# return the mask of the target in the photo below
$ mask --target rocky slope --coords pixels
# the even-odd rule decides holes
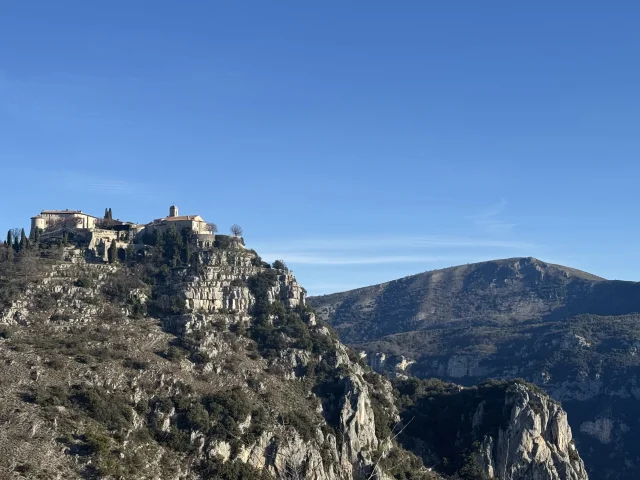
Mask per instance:
[[[456,474],[466,478],[530,478],[513,476],[513,472],[534,471],[539,479],[571,478],[586,479],[560,408],[521,383],[490,386],[491,400],[483,390],[447,386],[446,398],[458,407],[456,418],[477,418],[472,435],[476,443],[466,441],[445,452],[440,443],[423,440],[411,428],[415,417],[438,418],[395,390],[388,381],[366,368],[305,305],[305,293],[290,271],[268,267],[255,253],[238,246],[189,252],[189,263],[178,261],[171,244],[148,249],[144,258],[120,266],[84,263],[81,249],[38,246],[14,255],[0,245],[0,361],[4,368],[0,383],[0,474],[3,478],[296,479],[332,480],[410,478],[434,479]],[[445,434],[468,439],[466,422],[452,426],[435,424],[420,432],[437,438]],[[494,406],[501,430],[484,420],[480,403],[485,400]],[[522,446],[515,451],[501,447],[504,437]],[[540,455],[542,441],[550,455]],[[473,392],[474,403],[464,400]]]
[[[538,479],[581,479],[587,476],[583,463],[578,455],[567,420],[567,416],[557,402],[551,400],[535,387],[524,385],[516,382],[508,383],[494,381],[462,390],[458,386],[433,380],[423,381],[410,380],[397,383],[410,446],[416,450],[426,447],[439,454],[435,461],[443,462],[446,458],[448,463],[441,468],[457,469],[460,475],[476,475],[493,478],[529,480]],[[457,448],[468,452],[463,465],[457,464],[453,453]],[[441,432],[444,425],[449,425],[449,431]],[[441,431],[438,437],[432,436],[434,431]]]
[[[587,273],[529,258],[492,261],[429,272],[358,290],[308,299],[321,318],[332,324],[346,343],[362,350],[367,362],[378,371],[403,376],[435,377],[470,385],[488,378],[523,378],[542,387],[566,407],[580,449],[590,474],[595,478],[637,479],[640,463],[640,448],[635,440],[640,433],[637,421],[640,379],[638,349],[640,345],[640,283],[605,280]]]

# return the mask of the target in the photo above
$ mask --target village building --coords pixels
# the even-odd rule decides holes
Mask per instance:
[[[213,246],[215,237],[212,225],[208,223],[199,215],[179,215],[178,206],[172,205],[169,210],[169,217],[156,219],[145,225],[98,217],[84,213],[80,210],[42,210],[40,214],[31,218],[31,231],[30,235],[33,239],[37,234],[44,240],[60,240],[71,236],[77,241],[81,241],[96,258],[107,260],[107,253],[110,246],[115,240],[118,251],[124,252],[131,244],[137,250],[144,249],[145,241],[145,236],[152,235],[156,231],[163,234],[173,226],[178,232],[187,229],[195,233],[199,245],[203,247]]]
[[[40,214],[31,218],[31,231],[30,236],[34,235],[37,228],[42,231],[65,227],[70,228],[76,228],[92,230],[101,219],[98,217],[84,213],[80,210],[42,210]]]
[[[155,230],[163,233],[173,225],[178,232],[186,228],[197,234],[201,235],[213,234],[211,227],[200,215],[187,215],[179,216],[178,206],[172,205],[169,210],[169,216],[164,218],[156,219],[144,226],[143,233],[149,233]]]
[[[199,215],[179,215],[179,211],[177,206],[173,205],[169,208],[169,216],[162,218],[156,219],[146,225],[137,233],[136,241],[140,241],[146,235],[153,234],[153,232],[164,233],[173,226],[179,232],[185,229],[193,231],[197,236],[199,243],[203,246],[212,246],[215,238],[214,232],[211,225],[207,222]]]

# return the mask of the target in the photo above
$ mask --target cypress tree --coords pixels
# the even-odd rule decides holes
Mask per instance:
[[[112,264],[116,262],[118,257],[116,239],[112,240],[111,245],[108,251],[108,263]]]
[[[108,208],[105,208],[104,219],[108,219],[109,218],[108,215]]]
[[[7,238],[6,242],[8,246],[12,246],[13,244],[13,235],[11,230],[10,229],[7,233]]]
[[[108,216],[109,220],[112,220],[113,218],[112,214],[112,210],[110,207],[108,210]]]
[[[21,229],[20,243],[19,247],[21,251],[22,250],[27,249],[28,245],[28,240],[25,233],[24,229],[25,228]]]

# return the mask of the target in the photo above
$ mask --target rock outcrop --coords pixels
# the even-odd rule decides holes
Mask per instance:
[[[246,314],[250,312],[254,300],[246,283],[250,278],[261,272],[264,268],[255,256],[242,254],[236,251],[225,251],[214,253],[202,253],[199,260],[201,266],[196,274],[183,279],[183,283],[178,288],[186,299],[188,308],[193,311],[212,313],[222,311],[228,311]],[[278,274],[278,282],[269,289],[268,296],[270,303],[281,299],[286,306],[291,308],[305,304],[305,291],[299,284],[292,273],[287,270],[280,270]]]
[[[580,480],[588,478],[583,462],[578,454],[567,419],[567,415],[556,402],[552,401],[545,395],[519,384],[514,384],[506,390],[505,407],[508,421],[499,428],[497,438],[485,436],[476,458],[482,470],[488,477],[503,480]],[[475,416],[482,416],[481,406]]]

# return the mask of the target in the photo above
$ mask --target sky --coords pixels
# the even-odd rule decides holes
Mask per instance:
[[[43,209],[79,209],[99,216],[110,206],[116,218],[143,223],[166,215],[174,202],[183,214],[200,214],[226,232],[231,224],[241,224],[247,245],[269,260],[284,259],[310,294],[323,294],[378,283],[422,271],[497,258],[529,256],[578,268],[609,278],[640,280],[640,227],[636,216],[640,206],[640,1],[455,1],[259,1],[225,2],[37,0],[22,2],[0,0],[0,175],[4,205],[0,212],[0,231],[29,225],[29,218]]]

